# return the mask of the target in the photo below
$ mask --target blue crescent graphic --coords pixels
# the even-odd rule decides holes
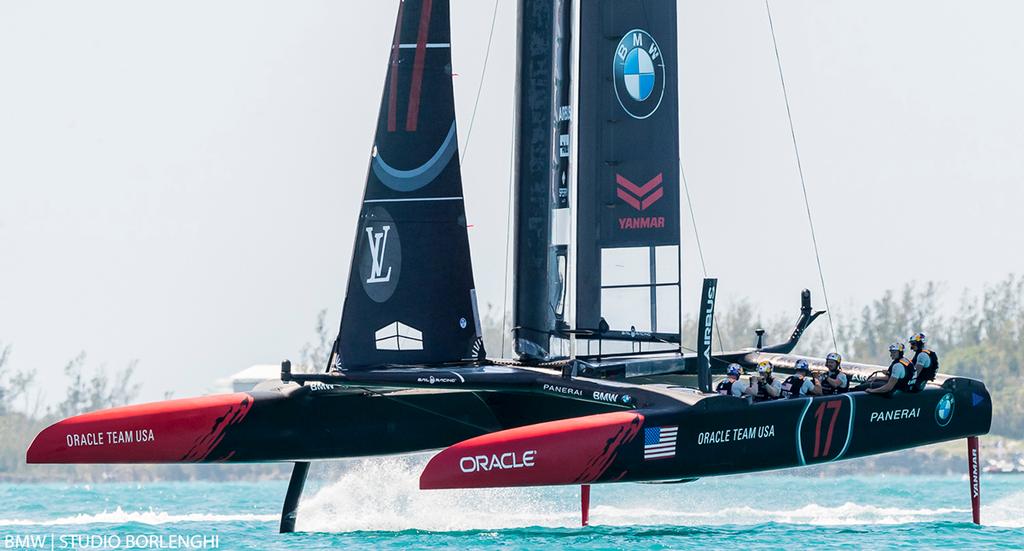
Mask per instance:
[[[431,182],[442,172],[456,152],[457,148],[455,122],[453,122],[444,141],[431,158],[418,167],[408,170],[400,170],[389,165],[382,157],[379,150],[372,163],[373,172],[384,185],[393,190],[400,192],[410,192],[418,190]]]

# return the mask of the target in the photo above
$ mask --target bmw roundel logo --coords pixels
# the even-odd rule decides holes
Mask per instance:
[[[938,425],[944,427],[948,425],[953,416],[955,404],[955,400],[952,393],[946,393],[939,401],[936,407],[935,414],[935,419]]]
[[[644,119],[652,115],[659,107],[664,93],[665,83],[665,74],[664,59],[657,43],[649,33],[641,29],[634,29],[626,33],[620,40],[616,48],[613,58],[614,87],[619,104],[627,114],[636,119]]]

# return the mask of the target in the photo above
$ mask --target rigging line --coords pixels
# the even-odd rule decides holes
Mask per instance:
[[[689,190],[682,159],[680,159],[680,175],[686,197],[688,207],[697,247],[704,278],[707,278],[708,274],[702,249],[702,246],[697,225],[692,201]],[[724,342],[721,336],[719,323],[714,323],[715,317],[713,313],[712,317],[713,323],[719,342],[720,352],[724,352]]]
[[[509,286],[509,260],[511,236],[514,230],[512,226],[512,214],[514,206],[514,200],[515,148],[515,140],[514,135],[510,144],[508,194],[506,216],[506,236],[504,262],[504,273],[503,294],[501,336],[502,335],[501,357],[505,358],[505,347],[508,331],[507,327]],[[515,110],[513,110],[511,128],[515,129]]]
[[[460,165],[464,160],[468,150],[473,129],[484,82],[489,59],[494,32],[499,2],[495,0],[490,29],[481,75],[468,129],[463,150],[460,159]]]
[[[803,169],[798,147],[788,94],[784,78],[782,65],[770,7],[769,0],[765,0],[766,10],[783,94],[795,156],[800,181],[818,270],[832,339],[835,351],[838,351],[838,347],[826,285],[810,206],[808,196]]]

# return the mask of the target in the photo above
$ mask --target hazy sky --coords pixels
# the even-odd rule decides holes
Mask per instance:
[[[118,368],[138,358],[144,399],[200,393],[215,380],[250,365],[297,357],[320,309],[328,307],[331,326],[337,326],[397,5],[397,1],[340,1],[0,2],[0,342],[12,344],[11,367],[35,369],[49,401],[63,395],[63,363],[85,349],[92,364]],[[1024,44],[1020,32],[1024,3],[1016,1],[773,0],[772,7],[829,289],[837,317],[857,315],[854,305],[911,280],[947,280],[953,292],[1024,271],[1024,233],[1019,215],[1024,171]],[[796,311],[799,288],[810,287],[821,297],[763,2],[756,0],[692,0],[679,3],[682,154],[710,273],[719,277],[722,303],[749,296],[767,312]],[[463,171],[480,302],[502,305],[514,69],[515,1],[500,0],[493,50]],[[493,4],[490,0],[452,0],[455,89],[463,150],[479,79]],[[684,300],[698,296],[700,271],[688,218],[684,218]]]

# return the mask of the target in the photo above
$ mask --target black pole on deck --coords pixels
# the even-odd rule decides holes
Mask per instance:
[[[698,380],[700,391],[705,392],[711,392],[711,385],[710,362],[711,358],[714,310],[716,300],[717,284],[717,278],[704,278],[703,283],[698,322],[697,349]]]

